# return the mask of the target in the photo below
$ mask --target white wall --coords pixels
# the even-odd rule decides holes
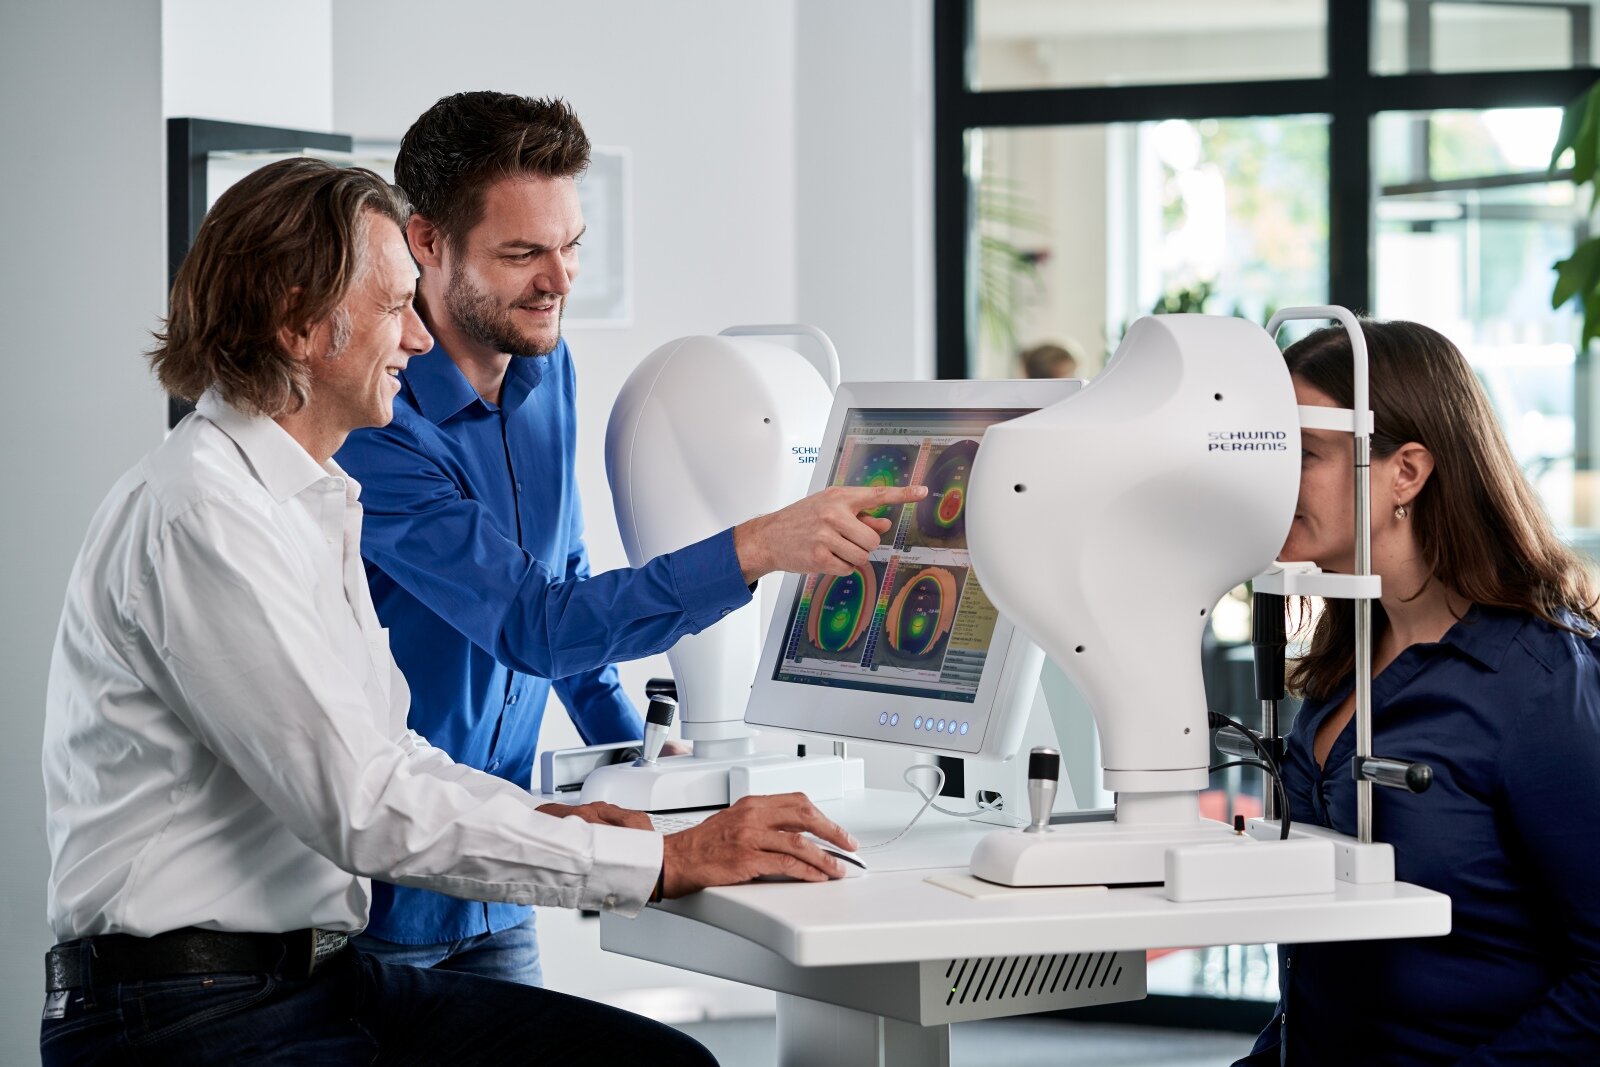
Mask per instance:
[[[43,955],[52,940],[45,921],[46,857],[40,756],[46,671],[69,569],[95,505],[131,460],[160,440],[166,409],[140,357],[164,304],[165,254],[159,0],[63,1],[52,3],[0,3],[0,232],[6,235],[8,253],[0,262],[0,318],[7,328],[7,415],[0,421],[4,514],[0,529],[0,676],[5,682],[5,741],[0,752],[0,1001],[0,1064],[37,1063]]]
[[[881,380],[933,378],[932,91],[932,20],[929,0],[805,0],[797,5],[796,137],[798,249],[797,304],[800,320],[817,324],[830,334],[839,350],[845,380]]]
[[[269,4],[240,0],[162,0],[163,102],[166,116],[202,118],[304,130],[329,131],[333,130],[331,0],[276,0]]]

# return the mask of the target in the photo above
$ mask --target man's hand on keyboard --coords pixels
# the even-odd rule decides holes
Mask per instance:
[[[649,817],[644,813],[603,802],[596,802],[578,805],[551,803],[538,806],[537,811],[557,817],[577,816],[591,823],[611,825],[644,830],[652,830],[653,826]]]
[[[823,816],[803,793],[747,797],[693,827],[664,837],[663,897],[676,898],[706,887],[743,883],[762,876],[782,876],[804,881],[822,881],[843,876],[839,863],[801,835],[808,832],[851,852],[858,844],[845,830]]]

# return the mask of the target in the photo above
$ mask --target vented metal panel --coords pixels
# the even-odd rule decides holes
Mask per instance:
[[[949,1021],[1049,1010],[1142,997],[1145,977],[1142,956],[1130,967],[1128,953],[1102,952],[956,959],[924,963],[923,1022],[935,1015]]]

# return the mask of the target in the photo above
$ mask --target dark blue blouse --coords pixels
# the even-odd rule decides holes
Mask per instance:
[[[1580,637],[1523,614],[1474,606],[1438,643],[1408,647],[1373,680],[1374,752],[1432,765],[1434,786],[1420,795],[1378,787],[1375,791],[1374,836],[1395,846],[1396,878],[1450,895],[1453,930],[1444,937],[1287,946],[1280,950],[1280,1010],[1244,1064],[1326,1065],[1600,1065],[1600,639]],[[1355,834],[1354,722],[1339,734],[1322,769],[1311,748],[1318,728],[1351,691],[1348,682],[1327,702],[1306,702],[1288,737],[1284,773],[1293,819]]]

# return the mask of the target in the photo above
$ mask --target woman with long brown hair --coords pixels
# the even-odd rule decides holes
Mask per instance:
[[[1375,803],[1375,836],[1395,847],[1396,878],[1449,894],[1453,929],[1446,937],[1292,946],[1282,948],[1280,1008],[1245,1065],[1600,1064],[1600,776],[1600,661],[1595,584],[1576,556],[1562,544],[1515,462],[1467,361],[1445,337],[1413,322],[1363,322],[1369,354],[1372,410],[1372,562],[1384,592],[1373,608],[1374,749],[1381,755],[1431,764],[1435,784],[1422,795],[1381,789]],[[1289,680],[1306,699],[1287,740],[1284,775],[1294,820],[1355,833],[1352,605],[1330,600],[1317,619],[1307,654],[1293,665]],[[1313,560],[1326,571],[1354,571],[1352,450],[1349,433],[1305,430],[1299,504],[1281,559]],[[1353,408],[1349,338],[1341,327],[1314,332],[1285,353],[1300,404]]]

